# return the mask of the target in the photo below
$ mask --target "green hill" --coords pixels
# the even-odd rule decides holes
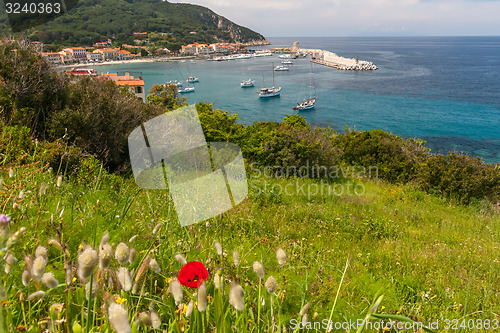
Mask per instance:
[[[190,4],[175,4],[159,0],[108,0],[104,1],[90,0],[81,0],[76,7],[67,14],[57,18],[55,20],[31,29],[25,32],[32,40],[38,40],[46,44],[61,45],[91,45],[96,42],[104,41],[111,37],[115,42],[132,43],[137,37],[133,36],[133,32],[157,33],[150,36],[157,45],[177,49],[183,44],[190,43],[194,41],[208,43],[219,41],[249,43],[266,41],[263,36],[247,28],[240,26],[204,7]],[[5,25],[6,17],[0,16],[0,25]]]

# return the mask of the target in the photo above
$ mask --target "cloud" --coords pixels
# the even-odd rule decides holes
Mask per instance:
[[[179,2],[190,2],[209,7],[216,12],[241,25],[246,26],[267,36],[346,36],[363,34],[367,35],[393,32],[398,35],[402,32],[424,35],[500,35],[500,21],[496,18],[500,10],[500,0],[356,0],[317,0],[313,1],[295,0],[257,0],[253,1],[243,0],[182,0]]]

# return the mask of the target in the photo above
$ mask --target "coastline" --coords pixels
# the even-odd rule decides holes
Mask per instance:
[[[76,64],[60,65],[55,65],[56,68],[65,68],[86,67],[90,67],[106,65],[134,64],[139,63],[165,62],[174,61],[179,61],[189,59],[196,59],[196,56],[165,56],[161,57],[146,57],[138,59],[119,60],[113,61],[107,61],[95,63],[86,63],[82,64],[80,63]]]

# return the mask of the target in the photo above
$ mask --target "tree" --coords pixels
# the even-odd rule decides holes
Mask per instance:
[[[188,104],[185,98],[179,96],[177,85],[170,83],[162,85],[154,84],[148,92],[147,100],[148,104],[155,105],[160,105],[166,107],[166,110],[172,110],[177,108]]]

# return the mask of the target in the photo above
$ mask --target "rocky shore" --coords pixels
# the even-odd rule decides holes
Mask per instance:
[[[311,61],[316,63],[341,70],[353,70],[357,71],[368,70],[377,70],[378,68],[376,65],[369,61],[360,60],[351,58],[347,58],[340,56],[335,53],[329,51],[319,50],[310,50],[301,49],[301,52],[311,53]]]

